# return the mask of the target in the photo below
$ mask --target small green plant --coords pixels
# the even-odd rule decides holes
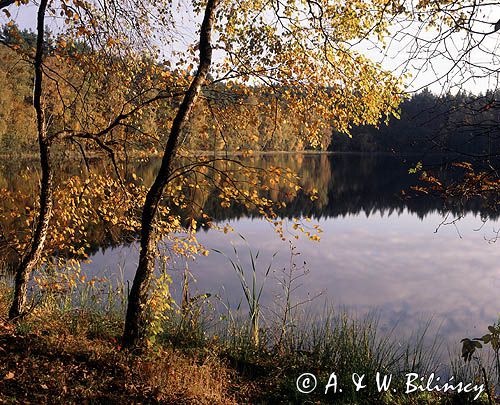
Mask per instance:
[[[169,317],[169,313],[173,307],[173,300],[170,294],[170,285],[173,281],[167,271],[167,257],[162,257],[162,267],[159,274],[155,279],[151,294],[148,302],[150,310],[150,318],[147,326],[148,330],[147,337],[148,344],[154,344],[158,336],[164,332],[164,326]]]

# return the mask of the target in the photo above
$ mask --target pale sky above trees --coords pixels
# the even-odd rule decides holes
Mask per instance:
[[[423,27],[426,22],[411,22],[402,19],[393,21],[386,48],[382,48],[379,43],[363,40],[355,45],[355,49],[364,54],[398,76],[405,73],[410,75],[405,81],[407,92],[418,91],[426,87],[437,94],[462,90],[476,94],[497,89],[499,85],[500,58],[497,56],[500,45],[500,31],[494,32],[494,24],[500,17],[500,7],[488,5],[476,15],[476,19],[472,24],[473,32],[442,32],[439,25],[428,32]],[[166,59],[175,60],[176,51],[183,51],[197,42],[196,28],[199,24],[188,10],[190,9],[185,0],[179,0],[176,17],[177,22],[173,37],[176,41],[168,45],[161,43],[162,54]],[[7,8],[20,28],[34,29],[35,24],[36,6],[31,4],[20,7],[14,5]],[[47,20],[48,26],[54,31],[64,25],[60,18],[48,15]],[[2,12],[0,22],[5,24],[8,20]],[[471,47],[472,51],[464,52],[464,47]],[[219,56],[214,52],[214,59]],[[457,60],[464,62],[457,64]]]

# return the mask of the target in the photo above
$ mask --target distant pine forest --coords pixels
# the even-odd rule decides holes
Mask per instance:
[[[500,129],[497,124],[500,118],[500,91],[488,92],[483,95],[475,95],[462,92],[456,94],[436,95],[425,89],[401,103],[400,119],[392,118],[386,126],[382,124],[379,128],[369,127],[356,127],[352,129],[352,138],[335,133],[327,149],[333,151],[358,152],[415,153],[419,154],[440,153],[455,154],[466,159],[479,158],[492,158],[497,157],[500,150]]]

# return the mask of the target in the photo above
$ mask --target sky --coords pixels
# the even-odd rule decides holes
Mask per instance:
[[[391,37],[386,40],[388,45],[384,50],[377,44],[362,40],[355,49],[380,64],[384,69],[392,71],[398,77],[404,73],[408,75],[405,81],[405,90],[411,93],[427,88],[436,94],[442,94],[448,92],[455,93],[460,90],[477,94],[499,87],[499,79],[500,59],[497,55],[500,47],[500,31],[485,35],[480,33],[492,32],[493,22],[497,20],[496,16],[500,16],[500,7],[489,6],[478,16],[478,21],[474,26],[475,33],[454,33],[448,36],[436,46],[432,44],[432,39],[439,35],[440,27],[428,32],[422,31],[420,22],[410,24],[406,21],[395,21],[391,29]],[[179,0],[181,6],[174,11],[177,24],[176,43],[163,46],[162,53],[168,59],[173,59],[173,51],[182,51],[197,42],[196,30],[197,22],[183,0]],[[36,7],[31,2],[29,5],[18,7],[14,5],[8,8],[14,19],[21,28],[35,29]],[[54,31],[63,24],[60,18],[49,17],[46,24]],[[475,49],[464,57],[463,50],[464,43],[472,44]],[[3,15],[0,22],[4,23],[8,21]],[[417,47],[421,50],[415,53]],[[470,70],[472,65],[474,70]]]

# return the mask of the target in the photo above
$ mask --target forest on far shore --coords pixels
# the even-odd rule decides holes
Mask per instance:
[[[378,126],[352,126],[350,134],[338,133],[333,129],[322,134],[319,145],[311,145],[307,140],[307,118],[291,114],[286,105],[277,104],[273,97],[256,87],[250,94],[242,96],[238,91],[221,85],[217,90],[218,104],[207,96],[196,108],[201,110],[189,124],[189,132],[201,135],[196,137],[188,137],[187,149],[205,151],[234,151],[243,150],[266,151],[290,151],[313,150],[344,152],[425,153],[458,153],[473,157],[484,155],[492,156],[500,147],[498,122],[500,112],[499,91],[491,91],[478,95],[462,92],[455,94],[436,95],[426,89],[407,98],[400,104],[400,118],[393,117]],[[35,115],[31,107],[32,79],[29,63],[15,51],[17,45],[29,46],[34,44],[35,36],[31,31],[19,31],[16,27],[5,27],[0,35],[0,147],[1,153],[37,152]],[[125,132],[139,128],[146,134],[158,133],[158,123],[172,115],[176,107],[175,103],[166,101],[155,111],[141,117],[134,128],[123,127],[115,130]],[[231,108],[239,110],[227,115],[227,122],[215,122],[213,111],[225,108],[222,104],[239,99]],[[102,100],[97,100],[93,114],[98,119],[106,116],[107,103]],[[152,139],[149,144],[146,136],[141,143],[129,145],[130,150],[144,150],[162,139]],[[242,128],[231,122],[249,114],[253,116]],[[48,92],[61,92],[62,85],[48,87]],[[52,41],[49,33],[46,40],[49,54]],[[46,64],[57,63],[56,57],[51,62],[50,55]],[[322,116],[314,118],[322,121]],[[108,89],[114,88],[111,82]],[[77,49],[75,53],[85,51]],[[180,83],[184,78],[178,77]],[[54,100],[58,98],[54,93]]]
[[[462,92],[455,95],[449,94],[438,96],[425,89],[403,102],[400,107],[400,119],[392,118],[387,125],[381,124],[378,128],[366,126],[354,127],[351,134],[352,138],[335,133],[328,149],[332,151],[355,152],[423,153],[454,153],[468,157],[495,156],[495,151],[500,150],[500,129],[497,124],[500,118],[500,91],[489,91],[485,94],[475,95]]]

